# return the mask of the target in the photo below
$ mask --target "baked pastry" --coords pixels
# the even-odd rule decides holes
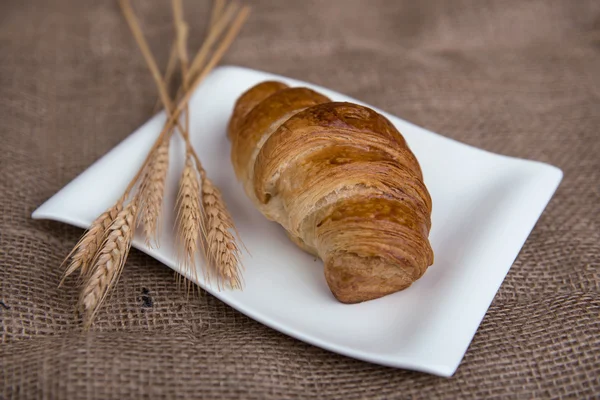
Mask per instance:
[[[253,86],[237,100],[229,125],[228,134],[232,144],[231,157],[237,178],[242,182],[246,193],[265,216],[283,226],[291,239],[301,248],[323,260],[326,280],[334,296],[341,302],[354,303],[377,298],[406,288],[419,278],[433,262],[433,253],[428,239],[432,204],[418,162],[400,133],[385,117],[366,107],[346,102],[334,102],[311,89],[299,87],[290,88],[284,83],[269,81]]]

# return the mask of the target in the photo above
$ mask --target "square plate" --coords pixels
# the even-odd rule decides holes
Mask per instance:
[[[292,86],[309,86],[334,100],[366,104],[330,90],[307,83],[267,73],[236,67],[220,67],[211,74],[193,96],[190,106],[192,141],[209,174],[221,189],[245,244],[251,253],[243,256],[246,286],[243,291],[219,291],[200,279],[197,283],[213,295],[251,318],[295,338],[337,353],[378,364],[417,370],[448,377],[455,372],[491,302],[526,239],[560,182],[563,172],[546,164],[493,154],[438,135],[374,108],[389,119],[402,133],[421,164],[425,181],[433,200],[432,228],[430,238],[435,254],[435,262],[423,277],[406,290],[376,300],[354,305],[341,304],[332,297],[324,278],[322,263],[298,248],[288,240],[280,226],[265,219],[253,206],[235,177],[230,161],[226,127],[236,100],[245,90],[264,80],[280,80]],[[36,210],[32,218],[55,220],[85,228],[101,213],[115,202],[139,167],[166,120],[165,114],[160,112]],[[183,164],[183,147],[180,139],[174,136],[171,148],[171,161],[165,196],[160,250],[147,249],[139,234],[134,242],[136,247],[177,271],[172,231],[177,184]]]

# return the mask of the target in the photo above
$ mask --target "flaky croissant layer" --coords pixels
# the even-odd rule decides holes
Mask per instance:
[[[424,184],[420,166],[400,133],[385,117],[368,108],[350,103],[334,102],[309,88],[291,88],[280,82],[268,81],[256,85],[243,94],[237,101],[230,121],[228,134],[232,144],[231,158],[236,174],[247,194],[266,217],[281,224],[295,244],[324,260],[326,280],[334,296],[341,302],[354,303],[377,298],[406,288],[419,278],[433,262],[433,253],[428,238],[430,228],[431,198]]]

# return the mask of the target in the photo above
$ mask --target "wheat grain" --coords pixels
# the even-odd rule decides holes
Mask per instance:
[[[197,278],[196,265],[196,258],[198,250],[199,237],[201,230],[200,190],[197,171],[193,159],[189,153],[186,156],[186,163],[180,181],[177,203],[177,233],[179,246],[178,257],[180,263],[186,276]]]
[[[80,270],[80,276],[84,277],[88,274],[90,263],[93,259],[104,238],[106,231],[118,214],[122,209],[122,202],[120,199],[118,202],[98,217],[91,225],[63,262],[63,265],[70,257],[70,262],[64,273],[59,286],[63,283],[66,278],[78,270]]]
[[[139,190],[141,202],[140,211],[140,221],[143,225],[143,229],[145,237],[145,244],[152,249],[154,241],[154,246],[159,247],[157,232],[163,201],[165,184],[169,162],[169,147],[170,137],[165,137],[157,148],[148,165]]]
[[[205,255],[209,263],[215,271],[219,288],[221,288],[223,283],[231,288],[241,288],[242,284],[241,279],[240,264],[240,251],[235,238],[232,232],[235,232],[233,221],[227,209],[219,190],[203,172],[202,191],[202,197],[204,225],[206,230],[206,238]]]
[[[109,290],[119,277],[130,249],[133,236],[137,211],[136,199],[126,205],[107,229],[106,236],[93,260],[93,266],[90,274],[83,286],[80,298],[80,306],[84,315],[85,326],[89,327],[106,296]]]

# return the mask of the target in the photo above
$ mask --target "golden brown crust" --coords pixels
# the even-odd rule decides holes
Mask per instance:
[[[260,102],[272,94],[280,90],[288,87],[286,84],[274,81],[267,81],[256,85],[242,95],[237,101],[235,107],[235,112],[230,119],[228,135],[231,140],[231,132],[237,132],[241,123],[249,112]]]
[[[236,174],[243,182],[251,183],[250,177],[253,175],[254,161],[259,150],[272,133],[285,121],[300,111],[320,103],[329,102],[328,98],[306,88],[288,88],[271,82],[269,85],[263,84],[256,86],[245,93],[237,104],[232,120],[237,122],[230,124],[230,137],[232,141],[232,160]],[[262,98],[250,109],[249,103],[253,103]],[[242,118],[235,115],[246,113]]]
[[[420,166],[401,135],[387,119],[369,108],[350,103],[336,103],[307,88],[293,88],[269,82],[255,86],[239,98],[233,113],[229,134],[232,141],[232,159],[237,176],[244,184],[246,192],[265,216],[281,224],[295,243],[305,250],[320,257],[325,262],[325,277],[332,292],[339,301],[352,303],[373,299],[406,288],[422,275],[433,262],[433,254],[428,239],[430,225],[431,199],[423,181]]]

